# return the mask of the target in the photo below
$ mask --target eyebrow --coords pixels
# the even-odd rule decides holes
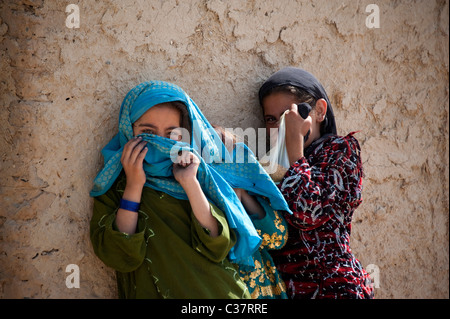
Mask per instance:
[[[153,125],[148,123],[143,123],[135,126],[139,127],[143,126],[155,128],[156,126]]]
[[[148,123],[143,123],[135,126],[140,127],[149,127],[154,129],[157,128],[155,125]],[[166,131],[169,130],[173,130],[180,127],[176,126],[171,126],[166,129]]]
[[[270,117],[268,116],[272,117],[276,117],[276,114],[266,114],[268,113],[264,114],[264,117]],[[278,117],[281,117],[286,111],[290,109],[289,107],[288,109],[287,109],[279,114]]]

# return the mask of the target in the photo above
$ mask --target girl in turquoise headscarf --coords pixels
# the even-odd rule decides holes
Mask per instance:
[[[94,251],[103,262],[116,270],[119,296],[123,298],[246,298],[250,297],[247,287],[241,280],[235,266],[255,268],[253,256],[261,244],[261,239],[233,189],[238,187],[263,197],[276,209],[289,211],[286,203],[276,187],[254,158],[252,153],[246,148],[244,161],[236,161],[236,156],[228,152],[214,130],[196,105],[183,90],[173,84],[157,81],[150,81],[138,85],[129,92],[122,103],[119,120],[119,132],[102,151],[105,163],[95,180],[91,194],[94,198],[94,211],[91,221],[90,233]]]

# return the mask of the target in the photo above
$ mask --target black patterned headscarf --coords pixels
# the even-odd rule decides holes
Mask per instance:
[[[326,121],[321,128],[321,137],[312,143],[308,148],[308,150],[313,149],[329,135],[337,135],[337,129],[332,106],[330,101],[321,83],[310,73],[302,69],[293,67],[286,67],[273,74],[261,87],[259,91],[259,100],[261,107],[264,96],[265,97],[276,87],[290,85],[299,88],[312,96],[315,100],[324,99],[327,103],[327,110],[325,120]]]

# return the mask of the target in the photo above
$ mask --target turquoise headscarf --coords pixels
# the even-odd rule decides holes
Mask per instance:
[[[177,101],[185,104],[189,114],[191,129],[190,143],[179,142],[166,138],[150,134],[141,134],[147,145],[148,149],[143,166],[147,179],[145,186],[164,192],[176,198],[187,200],[187,196],[179,183],[174,179],[172,171],[173,163],[180,150],[187,150],[193,152],[200,160],[197,177],[207,198],[226,214],[229,225],[236,233],[237,241],[228,256],[230,261],[245,266],[253,266],[252,254],[259,248],[261,241],[249,217],[234,191],[233,188],[242,188],[254,195],[265,196],[274,210],[284,210],[290,212],[289,208],[281,193],[264,170],[259,164],[251,151],[242,143],[237,143],[232,155],[228,152],[217,133],[190,97],[179,87],[170,83],[159,81],[149,81],[140,84],[131,90],[126,96],[121,106],[119,120],[119,133],[103,148],[104,166],[95,179],[90,195],[94,197],[104,194],[112,185],[119,175],[122,169],[120,160],[124,145],[133,137],[132,124],[144,114],[150,108],[158,104]]]

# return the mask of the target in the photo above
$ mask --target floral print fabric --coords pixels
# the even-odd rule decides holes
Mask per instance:
[[[272,209],[270,205],[260,197],[259,200],[266,212],[266,216],[261,219],[254,219],[252,220],[258,233],[262,237],[262,242],[258,251],[253,254],[253,258],[255,262],[255,269],[247,271],[242,267],[240,269],[240,277],[247,285],[252,299],[286,299],[287,297],[285,285],[277,269],[269,252],[271,250],[281,249],[285,245],[287,238],[287,225],[285,221],[278,211]]]

